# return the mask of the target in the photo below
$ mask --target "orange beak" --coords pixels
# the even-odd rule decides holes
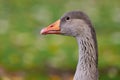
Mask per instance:
[[[46,34],[60,34],[60,26],[59,28],[60,24],[60,20],[57,20],[56,22],[52,24],[47,27],[42,29],[40,33],[41,34],[45,35]]]

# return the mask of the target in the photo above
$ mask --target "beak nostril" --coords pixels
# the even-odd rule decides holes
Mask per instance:
[[[53,27],[53,25],[49,26],[52,27]]]

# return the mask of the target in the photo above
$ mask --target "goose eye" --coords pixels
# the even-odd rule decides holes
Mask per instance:
[[[71,19],[70,18],[70,17],[66,17],[66,21]]]

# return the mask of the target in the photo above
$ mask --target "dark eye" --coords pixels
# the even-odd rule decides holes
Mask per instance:
[[[66,17],[66,20],[70,20],[70,17]]]

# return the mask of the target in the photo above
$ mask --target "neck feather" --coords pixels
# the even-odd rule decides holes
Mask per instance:
[[[76,71],[74,78],[74,80],[98,80],[98,72],[97,68],[98,62],[98,58],[97,45],[95,32],[94,34],[90,33],[92,34],[87,35],[83,37],[84,36],[80,37],[82,36],[78,37],[76,37],[78,42],[79,50],[79,58]]]

